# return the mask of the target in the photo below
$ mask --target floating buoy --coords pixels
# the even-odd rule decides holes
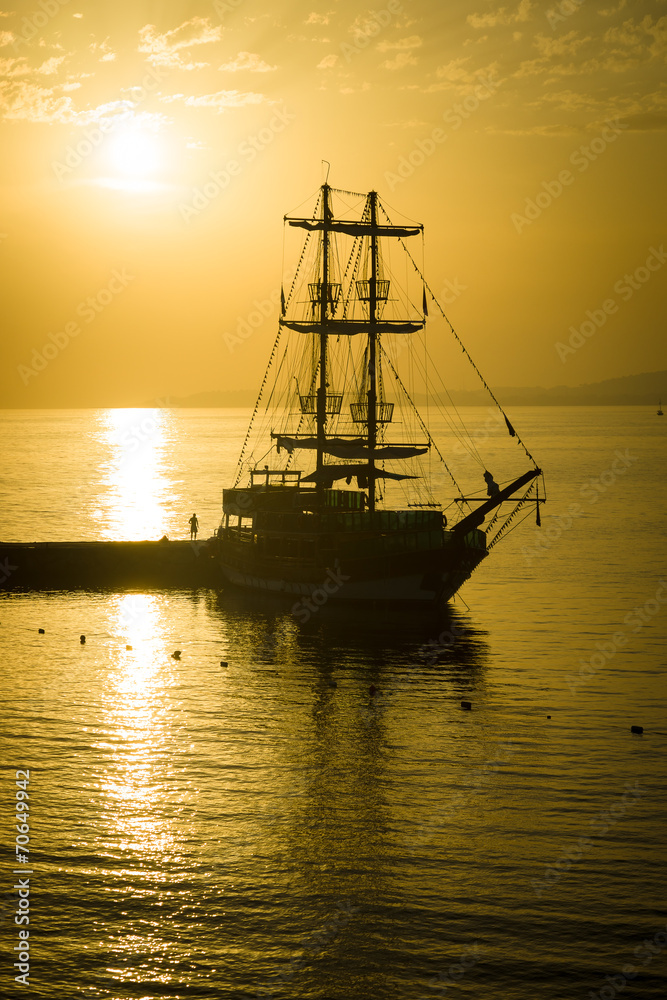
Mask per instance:
[[[130,645],[126,645],[125,649],[128,651],[130,651],[134,648]]]
[[[467,710],[471,710],[472,706],[471,702],[463,700],[462,702],[461,700],[461,708]]]
[[[369,688],[369,693],[372,697],[376,692],[377,689],[376,689],[375,685],[371,684]]]
[[[330,680],[329,683],[329,687],[332,688],[337,688],[337,682],[334,680]]]
[[[638,734],[643,734],[643,726],[633,725],[631,727],[631,733]]]
[[[220,662],[220,666],[224,668],[228,667],[228,661],[221,660]]]
[[[85,635],[81,635],[80,638],[80,642],[81,644],[85,644],[86,640],[86,636]]]
[[[38,631],[39,634],[45,634],[45,630],[43,628],[39,628]]]
[[[181,654],[181,650],[176,650],[171,654],[172,658],[176,659],[176,660],[180,659]]]
[[[551,717],[549,714],[546,718],[549,720],[551,719]]]

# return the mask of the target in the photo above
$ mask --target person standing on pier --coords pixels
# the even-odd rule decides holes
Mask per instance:
[[[189,520],[190,530],[190,534],[191,540],[196,540],[199,524],[196,514],[195,512]]]

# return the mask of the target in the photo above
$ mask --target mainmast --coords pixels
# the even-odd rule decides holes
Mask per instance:
[[[325,183],[322,187],[323,220],[322,243],[322,279],[320,289],[320,301],[319,364],[320,374],[316,405],[317,446],[316,453],[316,472],[320,475],[324,465],[325,436],[327,401],[327,360],[326,356],[327,338],[327,315],[329,291],[329,248],[331,216],[330,191],[329,185]],[[318,478],[318,491],[321,490],[321,479]]]
[[[377,392],[376,357],[377,333],[376,329],[377,309],[377,275],[378,253],[377,218],[377,192],[371,191],[370,198],[371,234],[370,239],[371,263],[371,276],[369,294],[368,370],[369,374],[368,407],[368,448],[369,452],[368,467],[368,504],[370,512],[375,510],[376,496],[376,486],[374,453],[377,440]]]

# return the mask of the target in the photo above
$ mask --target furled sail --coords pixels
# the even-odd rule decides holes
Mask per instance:
[[[335,320],[328,320],[324,328],[326,333],[333,335],[344,335],[369,334],[369,321]],[[381,321],[376,323],[373,328],[375,333],[388,333],[409,334],[418,332],[424,328],[425,322],[393,322]],[[320,322],[306,321],[294,321],[281,319],[280,324],[284,327],[301,333],[322,333],[324,327]]]
[[[404,459],[416,457],[425,454],[429,448],[412,445],[388,445],[369,449],[364,438],[349,440],[337,438],[326,439],[323,449],[325,453],[341,459],[371,459],[377,460],[390,459]],[[277,449],[285,448],[290,454],[296,449],[304,449],[315,450],[318,445],[318,439],[314,437],[297,438],[283,435],[276,435]]]
[[[386,479],[397,480],[414,479],[419,477],[410,475],[393,473],[385,470],[372,468],[365,464],[347,464],[345,465],[327,465],[305,477],[300,478],[301,483],[314,483],[326,486],[337,480],[345,479],[349,485],[353,477],[357,478],[359,488],[364,488],[370,477],[374,479]]]
[[[372,225],[366,222],[340,221],[318,219],[286,218],[289,225],[305,229],[310,232],[326,230],[330,232],[341,233],[357,237],[366,236],[389,237],[407,237],[420,234],[424,230],[422,226],[403,227],[390,225]]]

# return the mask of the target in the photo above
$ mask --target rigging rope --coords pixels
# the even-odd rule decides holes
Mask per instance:
[[[502,414],[510,436],[516,438],[534,467],[538,468],[537,463],[514,428],[498,400],[482,375],[452,324],[409,251],[402,238],[399,237],[399,242],[412,263],[414,269],[421,279],[424,287],[428,292],[448,325],[452,334],[458,343],[485,388]]]
[[[454,477],[437,445],[433,440],[420,414],[410,396],[390,358],[379,342],[378,347],[381,354],[387,361],[396,380],[401,387],[412,408],[416,415],[422,429],[438,455],[451,479],[459,494],[461,501],[466,502],[460,487]]]
[[[535,480],[529,487],[525,494],[518,502],[510,514],[487,545],[487,550],[489,550],[498,542],[521,509],[530,502],[532,492],[538,486]],[[527,518],[530,514],[530,508],[526,513],[525,517],[514,526],[513,530]],[[487,533],[497,517],[497,514],[486,528]]]
[[[251,419],[237,464],[237,471],[234,486],[237,486],[241,476],[243,459],[256,415],[258,411],[262,395],[279,343],[282,331],[279,326],[277,334],[260,388]]]

